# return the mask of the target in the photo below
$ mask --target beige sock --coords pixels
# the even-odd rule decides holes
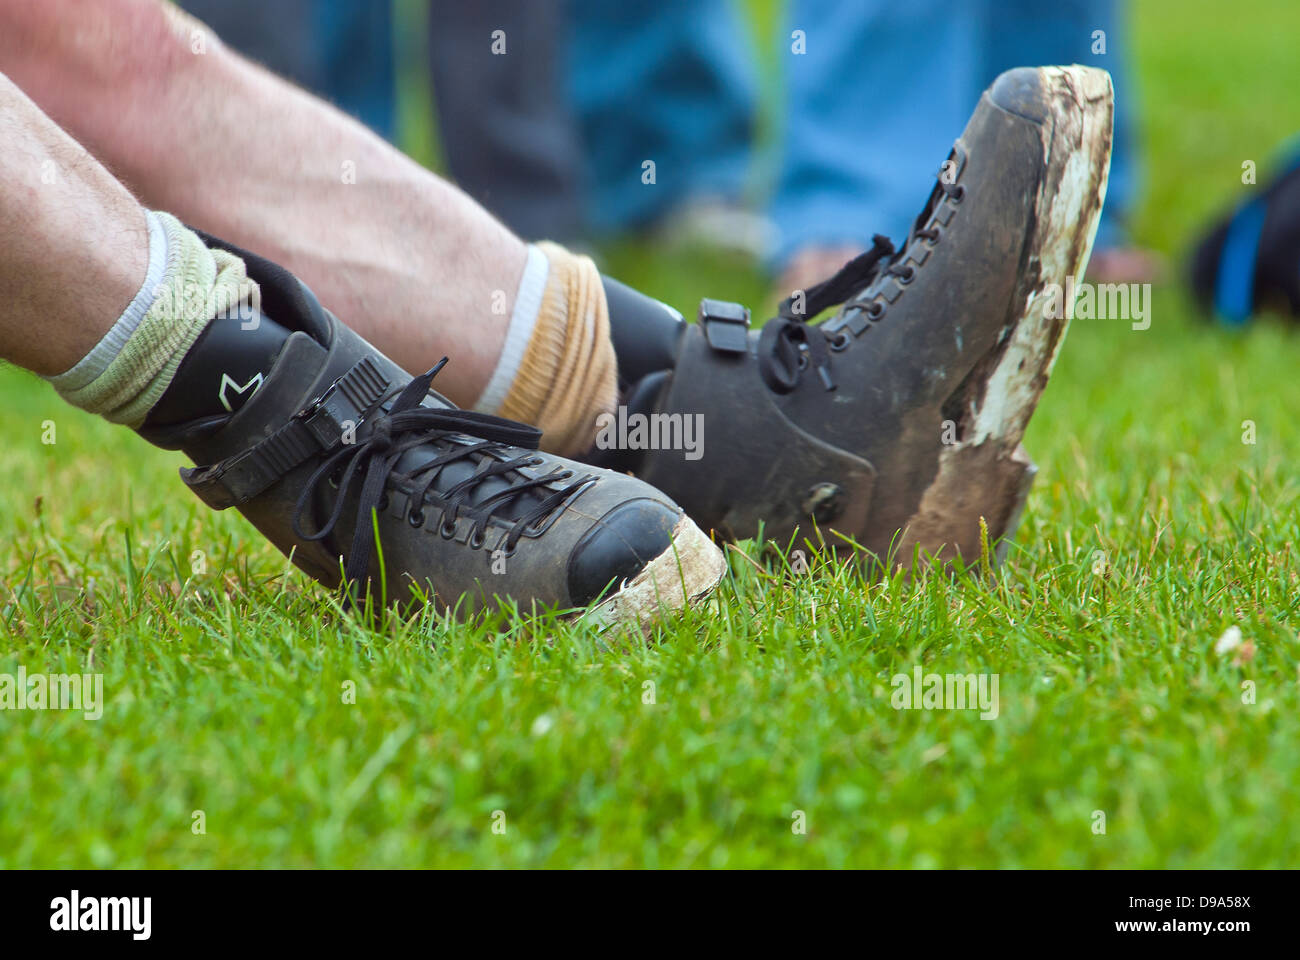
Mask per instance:
[[[575,255],[555,243],[545,242],[537,245],[547,259],[549,269],[534,327],[515,375],[500,407],[499,415],[538,426],[543,431],[542,448],[563,456],[575,456],[591,448],[595,437],[597,416],[614,411],[617,400],[617,365],[610,334],[608,310],[599,271],[589,257]]]

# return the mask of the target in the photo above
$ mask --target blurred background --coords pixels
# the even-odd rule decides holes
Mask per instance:
[[[1230,245],[1227,212],[1239,199],[1245,161],[1256,165],[1256,186],[1288,165],[1276,155],[1297,120],[1281,78],[1293,75],[1293,3],[1255,3],[1228,18],[1221,4],[1076,0],[699,0],[694,2],[483,0],[474,4],[428,0],[180,0],[233,47],[333,102],[462,187],[523,237],[556,239],[595,253],[626,280],[655,287],[656,257],[736,276],[751,303],[821,280],[881,233],[900,241],[980,93],[1003,70],[1020,65],[1079,62],[1108,69],[1116,87],[1117,121],[1109,194],[1090,273],[1099,282],[1151,282],[1179,275],[1204,234],[1211,244],[1197,262],[1199,299],[1229,322],[1242,324],[1255,306],[1252,252],[1260,237],[1245,225]],[[1222,258],[1238,275],[1216,290]],[[1258,80],[1246,83],[1239,66],[1248,62]],[[1222,237],[1210,237],[1218,212]]]
[[[873,233],[904,234],[938,166],[984,88],[1003,70],[1022,64],[1088,62],[1109,68],[1121,93],[1130,90],[1127,10],[1116,0],[917,0],[904,4],[872,0],[631,2],[495,0],[471,4],[423,0],[280,0],[181,0],[238,50],[325,97],[458,183],[520,234],[587,246],[634,235],[749,254],[772,272],[828,272],[867,245]],[[1132,134],[1136,96],[1123,94],[1103,248],[1124,249],[1139,156]]]

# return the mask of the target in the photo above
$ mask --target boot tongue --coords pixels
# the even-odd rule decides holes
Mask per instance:
[[[954,144],[938,175],[925,205],[915,219],[906,238],[897,253],[900,258],[908,248],[918,231],[922,230],[935,212],[945,195],[942,183],[955,183],[965,166],[965,149],[959,150],[958,145]]]

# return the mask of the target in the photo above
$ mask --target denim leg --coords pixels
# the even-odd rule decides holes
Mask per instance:
[[[772,257],[778,266],[805,245],[869,244],[872,234],[883,233],[900,242],[927,197],[940,166],[974,106],[972,92],[981,89],[983,19],[979,4],[966,0],[913,0],[903,3],[874,0],[793,0],[781,42],[787,94],[781,165],[770,213],[781,235]],[[805,53],[794,52],[801,30]]]
[[[1049,4],[1038,0],[991,0],[986,9],[989,42],[983,80],[986,84],[1004,70],[1017,66],[1079,63],[1109,70],[1115,91],[1115,126],[1107,197],[1095,245],[1099,249],[1126,243],[1125,224],[1135,203],[1139,172],[1135,129],[1137,109],[1128,42],[1128,15],[1116,0],[1054,0]]]
[[[378,134],[390,140],[394,137],[396,122],[396,88],[392,28],[392,6],[390,0],[317,0],[314,4],[317,41],[321,49],[324,72],[323,94],[343,110],[359,119]]]
[[[699,0],[688,4],[646,0],[571,0],[571,41],[569,47],[569,94],[577,112],[586,156],[587,216],[596,229],[610,230],[646,224],[689,198],[708,195],[739,199],[748,175],[756,105],[756,77],[747,34],[730,0]]]

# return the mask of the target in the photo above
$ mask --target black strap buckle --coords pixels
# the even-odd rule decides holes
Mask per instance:
[[[698,321],[711,348],[719,353],[742,354],[747,353],[750,311],[741,304],[705,298],[700,301]]]
[[[330,448],[342,438],[349,421],[355,429],[358,411],[348,408],[338,395],[339,381],[335,381],[327,390],[311,403],[296,414],[294,419],[301,423],[324,450]]]
[[[286,474],[310,458],[343,442],[349,423],[354,430],[388,391],[389,382],[371,358],[365,357],[276,431],[250,448],[216,464],[183,472],[184,479],[200,498],[216,509],[239,505],[262,493]]]
[[[349,424],[355,429],[360,421],[387,392],[389,384],[371,357],[365,357],[345,374],[333,383],[316,399],[295,415],[295,419],[300,420],[323,449],[328,449],[341,440]]]

